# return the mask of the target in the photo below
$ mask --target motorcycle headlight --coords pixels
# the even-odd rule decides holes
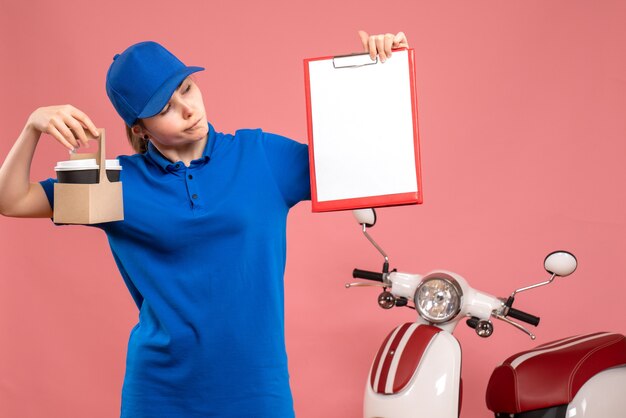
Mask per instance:
[[[459,313],[461,305],[462,290],[457,281],[450,277],[444,277],[439,276],[435,277],[427,278],[421,282],[416,291],[414,299],[415,306],[420,316],[432,323],[441,323],[449,321]]]

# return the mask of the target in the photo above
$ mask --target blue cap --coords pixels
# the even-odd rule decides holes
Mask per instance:
[[[116,110],[129,127],[136,123],[137,119],[150,117],[155,115],[163,109],[178,86],[186,77],[195,72],[205,69],[201,67],[187,66],[160,44],[152,41],[147,41],[132,45],[120,54],[116,54],[106,76],[106,92]]]

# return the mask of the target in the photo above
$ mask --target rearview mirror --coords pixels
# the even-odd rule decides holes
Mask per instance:
[[[376,214],[374,208],[366,208],[364,209],[357,209],[352,211],[353,215],[356,219],[359,224],[368,227],[373,227],[376,222]]]
[[[570,275],[577,269],[577,260],[572,253],[565,251],[556,251],[549,254],[544,261],[544,267],[548,273],[563,277]]]

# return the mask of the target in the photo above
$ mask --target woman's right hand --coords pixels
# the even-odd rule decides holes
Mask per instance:
[[[95,137],[99,137],[99,132],[95,125],[85,113],[71,105],[58,105],[38,108],[30,115],[27,122],[27,126],[40,132],[51,135],[64,146],[72,151],[81,146],[89,147],[88,140],[85,130],[86,129]]]

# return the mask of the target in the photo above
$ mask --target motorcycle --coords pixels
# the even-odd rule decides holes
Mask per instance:
[[[525,327],[511,318],[535,326],[539,324],[540,318],[512,307],[519,293],[550,284],[557,278],[573,274],[578,264],[574,255],[566,251],[556,251],[545,257],[544,266],[550,276],[548,280],[515,290],[508,298],[499,298],[473,288],[457,273],[439,270],[422,275],[389,270],[389,257],[367,232],[377,221],[374,209],[360,209],[353,212],[365,236],[384,258],[382,272],[354,269],[352,277],[370,280],[346,284],[346,288],[375,286],[383,288],[377,300],[381,308],[405,307],[413,309],[418,313],[416,321],[400,325],[390,332],[381,345],[371,365],[364,397],[364,418],[455,418],[460,416],[462,396],[461,367],[461,347],[453,332],[463,318],[479,337],[488,338],[494,333],[493,318],[502,321],[525,333],[534,341],[535,335]],[[512,355],[493,371],[487,387],[486,400],[488,408],[499,418],[611,418],[626,417],[626,352],[626,337],[618,333],[601,332],[566,338],[541,345],[533,349]]]

